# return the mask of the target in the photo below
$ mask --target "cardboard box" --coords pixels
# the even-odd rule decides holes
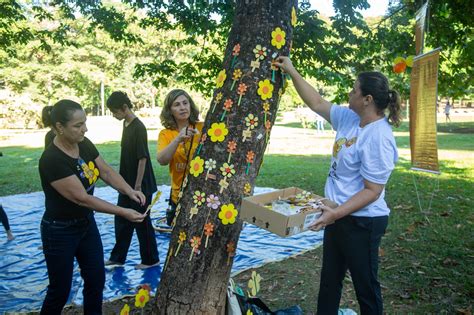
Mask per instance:
[[[309,225],[321,215],[320,210],[316,209],[290,215],[285,215],[264,206],[270,204],[274,201],[281,199],[285,199],[303,192],[304,190],[294,187],[290,187],[284,189],[245,198],[242,201],[240,217],[245,221],[258,226],[280,236],[285,237],[297,234],[306,230]],[[312,194],[315,198],[320,199],[323,204],[332,207],[337,207],[335,203],[318,195]]]

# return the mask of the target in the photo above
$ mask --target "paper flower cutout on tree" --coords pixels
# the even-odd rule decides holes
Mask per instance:
[[[226,128],[225,123],[213,123],[208,131],[208,136],[210,136],[212,142],[220,142],[224,141],[225,137],[228,133],[228,129]]]
[[[205,163],[205,168],[207,169],[206,176],[206,180],[208,179],[210,171],[216,168],[217,164],[216,160],[212,159],[208,159]]]
[[[255,53],[255,58],[258,60],[264,60],[266,58],[267,54],[267,48],[262,46],[258,44],[253,50],[254,55]]]
[[[249,169],[251,164],[253,164],[255,155],[256,154],[252,151],[248,151],[246,157],[247,164],[246,173],[248,176]]]
[[[230,140],[227,145],[227,152],[229,153],[227,163],[230,163],[231,157],[233,153],[235,153],[237,145],[236,141],[232,140]]]
[[[265,123],[266,140],[267,143],[268,141],[271,128],[271,121],[269,120],[268,119]]]
[[[201,192],[197,190],[194,193],[193,197],[193,201],[197,206],[201,206],[205,201],[206,192]]]
[[[200,154],[200,151],[203,145],[207,138],[207,134],[205,133],[204,132],[201,136],[200,141],[198,147],[196,151],[196,154]]]
[[[291,16],[291,24],[294,28],[296,26],[297,20],[297,16],[295,7],[292,7]]]
[[[226,225],[235,223],[236,217],[238,215],[238,211],[235,209],[233,204],[229,204],[221,206],[221,210],[218,215],[219,219],[221,219],[222,224]]]
[[[224,177],[229,178],[231,178],[235,173],[234,165],[232,164],[224,163],[223,166],[220,167],[221,173]]]
[[[219,91],[216,95],[215,99],[214,99],[212,112],[214,112],[217,105],[221,100],[223,96],[224,95],[220,92]]]
[[[182,245],[186,239],[186,237],[187,237],[185,232],[183,231],[182,230],[179,234],[178,241],[178,246],[176,251],[174,255],[174,256],[178,256],[177,255]]]
[[[120,313],[120,315],[129,315],[130,309],[129,305],[127,304],[125,304],[121,310]]]
[[[251,279],[248,282],[248,288],[251,290],[247,291],[248,295],[248,297],[255,297],[258,293],[260,290],[260,285],[261,279],[262,279],[260,275],[255,272],[257,271],[253,271],[251,275]]]
[[[276,27],[274,31],[272,31],[271,36],[272,34],[272,39],[271,44],[277,48],[278,49],[280,49],[284,44],[285,46],[285,38],[286,34],[285,33],[280,27]]]
[[[246,182],[248,183],[245,183],[244,188],[244,194],[246,195],[250,195],[251,191],[252,188],[250,183]]]
[[[413,60],[414,56],[410,56],[405,59],[403,57],[399,57],[395,58],[393,67],[393,71],[396,73],[403,73],[406,69],[408,67],[412,67],[413,63]]]
[[[138,293],[136,294],[135,299],[135,306],[139,308],[144,308],[146,304],[149,300],[150,299],[149,295],[149,291],[145,289],[140,289]]]
[[[247,84],[243,83],[240,83],[238,88],[237,89],[237,94],[239,94],[239,102],[238,100],[237,105],[240,105],[240,103],[242,100],[242,96],[244,96],[247,91]]]
[[[241,78],[242,74],[242,71],[239,69],[235,69],[233,72],[232,78],[233,82],[231,86],[231,91],[232,91],[235,85],[236,81],[237,81]]]
[[[270,81],[271,80],[266,79],[262,81],[257,82],[259,87],[257,91],[257,94],[260,95],[261,99],[264,100],[268,99],[272,97],[272,93],[274,88]]]
[[[264,101],[263,105],[262,105],[264,113],[264,121],[267,121],[267,114],[268,114],[270,109],[270,105],[268,101]]]
[[[227,76],[226,75],[225,70],[221,70],[218,75],[216,81],[216,87],[219,88],[223,86]]]
[[[232,53],[233,57],[231,64],[231,68],[233,68],[237,59],[238,54],[239,55],[241,47],[239,43],[237,43],[233,48],[233,49]]]
[[[245,119],[245,123],[248,128],[252,130],[256,127],[258,126],[258,117],[254,116],[253,114],[249,114]]]
[[[205,224],[204,229],[204,233],[206,237],[205,246],[205,248],[207,248],[208,242],[209,237],[213,235],[214,228],[214,224],[213,224],[210,222],[209,222]]]
[[[227,112],[230,112],[231,108],[232,108],[233,102],[231,99],[226,99],[226,101],[224,103],[224,108],[223,106],[224,111],[222,115],[221,114],[221,119],[219,120],[223,121]]]
[[[198,177],[204,170],[203,168],[204,162],[205,161],[198,156],[196,156],[190,163],[190,174],[194,176],[194,177]]]
[[[235,256],[235,250],[236,252],[235,243],[232,241],[230,241],[226,246],[226,250],[228,254],[227,265],[231,264],[230,263],[231,258]]]
[[[213,195],[215,194],[211,194],[206,198],[207,204],[207,206],[212,209],[215,210],[219,207],[221,203],[220,202],[218,196]]]
[[[412,55],[411,55],[407,57],[405,61],[406,61],[407,67],[410,67],[410,69],[413,65],[414,60],[414,56]]]
[[[195,236],[190,240],[191,248],[192,246],[191,255],[190,253],[189,261],[191,261],[193,257],[193,254],[198,254],[199,252],[199,247],[201,244],[201,237],[197,236]]]

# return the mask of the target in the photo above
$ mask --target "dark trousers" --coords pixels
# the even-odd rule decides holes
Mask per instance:
[[[1,222],[3,225],[6,231],[9,231],[10,229],[9,221],[5,211],[4,210],[2,205],[0,205],[0,218]]]
[[[119,216],[115,216],[115,233],[116,243],[111,253],[110,260],[114,262],[118,262],[124,264],[126,259],[131,242],[134,230],[136,230],[140,249],[140,256],[143,264],[148,265],[152,265],[158,262],[159,260],[156,238],[154,229],[151,222],[150,215],[147,216],[142,223],[133,223],[124,218]],[[127,197],[119,195],[118,206],[134,209],[140,213],[144,213],[151,202],[152,196],[147,196],[145,205],[141,206]]]
[[[103,290],[105,282],[105,274],[102,241],[92,213],[88,218],[64,221],[50,220],[44,217],[41,223],[41,235],[49,280],[46,297],[42,305],[41,314],[49,315],[60,314],[67,301],[71,288],[74,262],[75,257],[79,264],[81,275],[84,281],[83,302],[84,314],[102,314],[102,308]]]
[[[339,306],[344,277],[348,269],[351,275],[359,305],[361,314],[383,314],[383,304],[380,285],[378,281],[378,253],[381,240],[388,224],[388,216],[376,217],[363,217],[347,216],[326,227],[324,232],[323,253],[323,261],[320,284],[317,313],[321,315],[332,314],[337,314]]]

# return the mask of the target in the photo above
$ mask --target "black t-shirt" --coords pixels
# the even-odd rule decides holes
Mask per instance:
[[[145,169],[141,185],[141,190],[145,196],[149,196],[157,191],[156,182],[150,158],[148,143],[147,133],[145,125],[136,117],[126,128],[124,122],[124,125],[121,142],[120,170],[120,174],[131,187],[134,188],[137,176],[138,164],[139,160],[146,157],[146,162]]]
[[[89,139],[85,138],[79,145],[79,159],[72,158],[59,149],[53,142],[46,148],[41,157],[39,163],[39,171],[42,185],[45,196],[45,212],[44,217],[51,219],[66,220],[84,218],[88,216],[92,210],[81,206],[65,198],[51,186],[51,182],[74,175],[78,177],[89,195],[93,195],[94,188],[99,176],[99,171],[94,162],[99,155],[98,151]]]

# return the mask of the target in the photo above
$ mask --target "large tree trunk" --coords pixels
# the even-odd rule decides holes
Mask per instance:
[[[191,313],[222,314],[225,308],[226,290],[235,251],[243,223],[238,216],[233,220],[232,206],[239,212],[242,198],[252,193],[255,181],[275,118],[279,101],[283,92],[284,77],[281,71],[271,69],[271,61],[278,55],[288,55],[296,16],[297,0],[238,0],[236,4],[234,21],[227,45],[221,74],[217,81],[214,97],[205,121],[203,132],[208,137],[202,140],[190,164],[191,173],[183,185],[182,196],[179,202],[176,224],[172,233],[167,260],[155,301],[155,314]],[[197,193],[206,197],[213,195],[218,197],[220,204],[216,209],[208,206],[208,202],[196,203]],[[223,137],[213,132],[216,123],[224,123],[228,133]],[[256,45],[260,45],[265,52],[259,61],[260,66],[255,68]],[[266,79],[274,87],[270,96],[263,83]],[[216,167],[210,169],[206,167],[210,159],[216,161]],[[233,75],[238,68],[243,74],[235,81]],[[191,247],[191,240],[195,237],[200,238],[200,243],[196,241],[196,247]],[[286,35],[283,43],[277,29],[281,29]],[[201,173],[199,160],[207,161]],[[206,229],[206,224],[213,224],[213,230]],[[232,106],[228,111],[224,109],[232,100]],[[240,44],[240,52],[236,53],[236,44]],[[220,80],[224,71],[226,75],[225,80]],[[240,84],[246,84],[246,92]],[[263,86],[259,95],[259,86]],[[224,176],[228,170],[230,176]]]

